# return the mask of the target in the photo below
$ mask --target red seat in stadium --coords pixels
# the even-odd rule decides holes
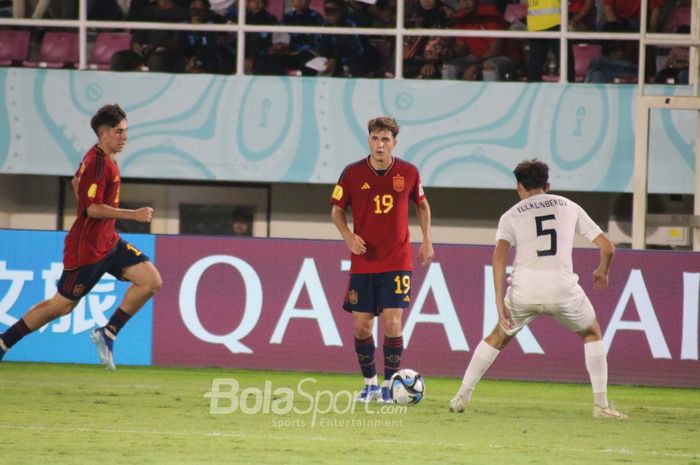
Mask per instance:
[[[2,30],[0,33],[0,66],[9,66],[13,64],[20,64],[28,58],[30,43],[30,31],[8,30]]]
[[[88,66],[91,69],[105,70],[110,69],[110,63],[112,55],[116,52],[131,49],[132,41],[132,35],[129,33],[113,33],[105,32],[97,35]]]
[[[39,55],[36,60],[28,60],[23,62],[25,67],[58,68],[69,67],[75,68],[79,58],[78,32],[46,32],[43,38]]]

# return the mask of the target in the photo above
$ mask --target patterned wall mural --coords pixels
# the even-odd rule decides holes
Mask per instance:
[[[418,166],[427,186],[490,188],[513,188],[512,167],[523,158],[537,157],[550,163],[553,188],[561,190],[628,192],[632,189],[634,138],[635,86],[620,85],[578,85],[379,80],[270,77],[248,77],[12,69],[0,70],[0,173],[72,175],[83,154],[96,140],[89,127],[90,116],[104,103],[118,102],[128,112],[130,141],[119,159],[124,177],[270,182],[335,183],[343,167],[366,153],[366,121],[380,114],[394,115],[403,127],[395,153]],[[695,112],[656,111],[652,114],[650,160],[650,192],[693,193]],[[685,87],[657,87],[657,92],[681,94]]]

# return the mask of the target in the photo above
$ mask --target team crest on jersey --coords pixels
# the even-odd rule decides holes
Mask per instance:
[[[355,305],[358,303],[358,295],[357,291],[353,290],[350,290],[348,293],[348,300],[350,304]]]
[[[393,189],[397,192],[401,192],[404,190],[405,186],[404,177],[400,175],[397,175],[392,178],[393,183]]]
[[[81,284],[78,284],[74,286],[73,291],[73,295],[77,297],[78,297],[82,296],[85,290],[85,285]]]

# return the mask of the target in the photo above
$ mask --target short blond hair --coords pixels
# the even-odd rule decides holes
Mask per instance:
[[[385,116],[381,116],[369,120],[368,125],[368,131],[370,134],[378,131],[387,130],[391,132],[394,138],[396,138],[400,130],[400,126],[394,118]]]

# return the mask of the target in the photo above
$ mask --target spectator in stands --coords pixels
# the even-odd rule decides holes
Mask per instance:
[[[604,17],[605,23],[615,23],[619,24],[619,29],[623,32],[634,32],[640,30],[640,20],[641,0],[604,0],[603,5]],[[666,0],[648,0],[649,11],[648,20],[648,31],[655,32],[659,30],[661,19],[661,11]]]
[[[59,1],[53,0],[15,0],[13,3],[13,16],[17,18],[22,18],[26,17],[28,12],[32,13],[28,16],[32,19],[41,19],[45,18],[60,19],[77,19],[78,0],[63,0]]]
[[[147,70],[152,72],[171,73],[178,71],[177,66],[177,60],[173,52],[161,49],[150,52],[145,59],[145,65]]]
[[[344,0],[347,17],[355,22],[358,27],[370,27],[387,28],[396,26],[396,0],[378,0],[374,3],[357,0]]]
[[[116,52],[111,56],[110,63],[110,71],[140,71],[144,64],[143,57],[132,50],[122,50]]]
[[[157,51],[163,54],[169,53],[174,56],[178,43],[178,35],[175,31],[161,30],[142,30],[134,32],[133,50],[147,58],[152,53]],[[157,0],[157,2],[149,5],[142,11],[139,20],[144,21],[167,23],[167,22],[176,23],[187,22],[189,18],[187,10],[172,0]]]
[[[227,47],[223,34],[212,31],[202,31],[191,30],[178,32],[179,44],[178,51],[181,57],[181,67],[184,72],[191,73],[215,73],[220,72],[231,73],[235,68],[235,48]],[[189,7],[190,24],[223,24],[226,20],[221,16],[211,11],[209,0],[191,0]]]
[[[131,21],[139,21],[143,13],[151,4],[155,3],[156,0],[131,0],[130,2],[127,0],[116,0],[119,2],[128,3],[127,8],[128,12],[127,15],[127,19]]]
[[[309,7],[311,0],[292,0],[293,10],[285,13],[281,24],[288,26],[302,26],[316,27],[324,25],[324,19],[322,15]],[[301,52],[308,51],[318,56],[318,34],[310,33],[291,33],[290,38],[289,49],[293,52]]]
[[[443,37],[407,36],[404,42],[404,77],[409,78],[439,79],[441,75],[441,68],[443,60],[447,57],[450,50],[448,39]],[[446,28],[453,13],[452,9],[440,0],[419,0],[419,4],[414,4],[412,8],[408,8],[412,11],[405,22],[407,28],[417,28],[442,29]]]
[[[365,35],[336,35],[324,34],[320,36],[319,47],[320,55],[327,58],[325,69],[318,74],[330,76],[346,76],[344,77],[356,76],[371,77],[376,64],[380,58],[378,53],[371,44]],[[345,2],[341,0],[324,0],[325,26],[332,27],[356,27],[355,22],[346,17]]]
[[[210,7],[213,12],[222,16],[226,16],[226,12],[231,8],[236,6],[236,0],[210,0]]]
[[[126,19],[129,12],[129,6],[126,2],[115,0],[88,0],[87,5],[87,13],[88,19],[93,20],[119,21]]]
[[[474,37],[459,37],[454,40],[453,57],[443,68],[442,79],[453,79],[497,81],[514,75],[515,63],[505,52],[506,40],[500,38]],[[506,23],[498,9],[491,5],[481,4],[481,0],[460,0],[459,9],[455,14],[451,24],[456,29],[479,30],[506,30]]]
[[[272,45],[272,40],[273,34],[270,32],[262,32],[258,33],[246,33],[245,40],[245,51],[244,74],[264,74],[265,63],[269,56]],[[277,25],[279,22],[276,16],[271,13],[267,10],[267,0],[247,0],[246,5],[246,24],[251,25]],[[225,18],[232,23],[238,23],[238,8],[234,5],[226,10]]]
[[[370,6],[369,10],[373,18],[373,27],[384,28],[392,28],[396,26],[396,22],[397,0],[378,0],[375,4]]]
[[[666,60],[665,68],[659,71],[655,77],[654,82],[660,84],[674,83],[675,84],[688,84],[689,80],[689,47],[673,47],[670,52]],[[679,26],[675,32],[681,34],[690,34],[690,26]]]
[[[357,27],[374,27],[374,16],[372,10],[372,5],[363,1],[351,0],[345,0],[346,17],[353,21]]]
[[[304,75],[317,75],[318,70],[306,66],[310,61],[319,55],[319,46],[320,36],[316,33],[274,33],[272,39],[272,46],[267,56],[262,59],[258,58],[255,73],[277,75],[294,70],[299,71]],[[320,13],[309,8],[310,0],[292,0],[293,10],[286,13],[281,24],[289,26],[302,26],[316,27],[324,25],[324,18]]]
[[[595,25],[595,15],[594,0],[569,0],[569,10],[568,14],[569,20],[569,30],[574,31],[584,31],[593,30]]]
[[[599,83],[632,82],[638,75],[638,55],[639,43],[636,41],[626,41],[605,41],[604,43],[602,55],[591,62],[586,73],[585,82],[590,83]],[[619,23],[605,23],[604,32],[623,32],[623,26]]]
[[[447,4],[440,0],[413,0],[411,3],[407,2],[405,24],[407,28],[423,28],[432,29],[445,28],[448,24],[448,22],[454,14],[454,9]]]
[[[561,0],[528,0],[527,21],[527,27],[529,31],[559,31],[561,22]],[[546,63],[550,52],[558,59],[560,55],[560,40],[556,39],[535,39],[529,41],[530,52],[527,70],[527,81],[532,82],[541,81],[544,67]],[[568,40],[568,55],[569,59],[567,64],[568,82],[575,82],[575,68],[572,42]]]

